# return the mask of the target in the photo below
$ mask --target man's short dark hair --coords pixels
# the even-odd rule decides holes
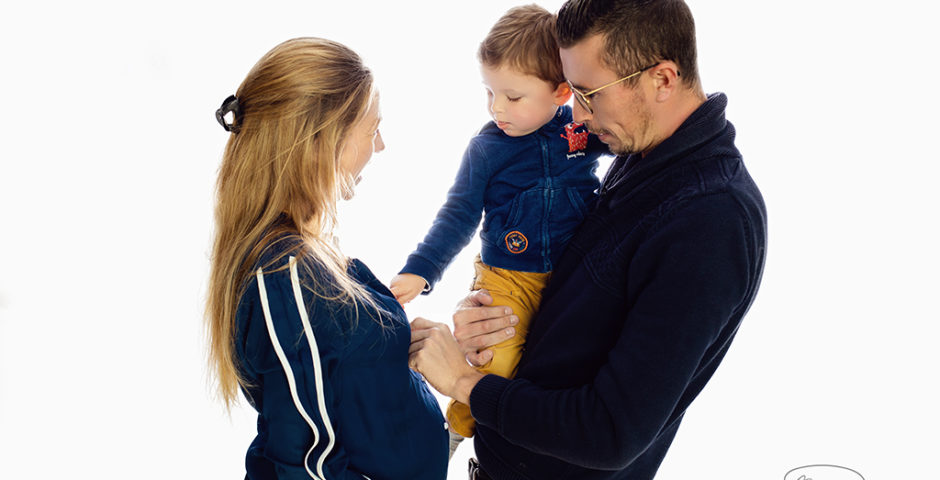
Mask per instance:
[[[690,87],[699,85],[694,21],[690,10],[683,0],[569,0],[560,9],[556,24],[559,46],[565,49],[592,35],[601,34],[605,39],[604,64],[624,77],[659,61],[670,60],[677,64],[682,82]],[[627,80],[634,86],[638,78]]]

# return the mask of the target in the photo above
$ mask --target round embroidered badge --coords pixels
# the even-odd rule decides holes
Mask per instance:
[[[527,249],[528,241],[526,237],[519,231],[511,231],[505,237],[506,248],[513,254],[518,254],[522,253]]]

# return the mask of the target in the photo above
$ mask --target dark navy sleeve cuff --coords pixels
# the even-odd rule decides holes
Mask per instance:
[[[470,404],[471,414],[477,422],[498,431],[497,425],[498,421],[499,403],[502,396],[509,384],[510,380],[493,374],[489,374],[482,378],[476,385],[471,392],[470,397]]]
[[[427,286],[422,293],[426,294],[433,290],[434,285],[441,278],[441,273],[434,263],[421,256],[412,253],[408,258],[406,264],[398,274],[405,273],[417,275],[423,278],[427,282]]]

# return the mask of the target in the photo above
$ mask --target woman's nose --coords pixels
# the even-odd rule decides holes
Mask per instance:
[[[374,152],[377,153],[382,151],[386,148],[385,147],[384,141],[382,137],[381,132],[377,132],[376,137],[374,141]]]

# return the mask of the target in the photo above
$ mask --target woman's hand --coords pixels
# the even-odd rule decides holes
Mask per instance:
[[[504,306],[491,307],[493,300],[486,290],[478,290],[473,292],[458,304],[458,310],[453,314],[454,336],[469,362],[477,366],[486,365],[493,357],[493,352],[488,348],[514,336],[516,330],[511,326],[518,323],[518,317],[512,314],[512,308]]]
[[[474,386],[484,375],[468,364],[464,354],[446,324],[434,322],[418,317],[411,324],[412,333],[409,354],[409,364],[411,368],[420,373],[437,391],[469,406],[469,396]]]
[[[390,286],[390,290],[402,306],[412,300],[426,288],[427,282],[420,276],[407,273],[395,275],[391,281]]]

